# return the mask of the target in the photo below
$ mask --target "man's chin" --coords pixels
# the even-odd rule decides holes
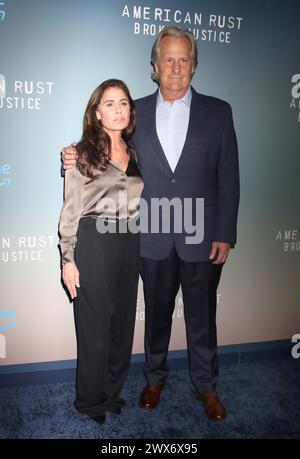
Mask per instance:
[[[185,94],[186,90],[186,88],[185,88],[180,85],[170,85],[169,89],[168,87],[169,92],[180,93]]]

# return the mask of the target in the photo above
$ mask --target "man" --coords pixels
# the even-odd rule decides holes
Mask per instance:
[[[193,384],[209,418],[218,421],[224,420],[226,415],[224,406],[216,394],[216,386],[218,373],[216,323],[216,294],[222,268],[231,248],[236,243],[236,227],[239,197],[239,180],[237,146],[230,105],[223,101],[199,94],[189,85],[197,66],[197,47],[192,33],[168,26],[161,31],[152,49],[151,63],[154,69],[152,77],[159,85],[159,90],[152,95],[136,101],[137,127],[133,140],[137,152],[140,170],[144,181],[144,190],[142,196],[150,206],[152,198],[171,200],[178,197],[181,202],[188,198],[194,202],[189,215],[194,223],[197,218],[197,208],[195,201],[201,197],[204,201],[204,237],[202,242],[188,243],[184,228],[180,233],[175,231],[175,216],[171,214],[171,230],[167,233],[161,230],[157,233],[141,233],[141,275],[143,280],[145,304],[145,361],[144,372],[147,384],[140,396],[139,405],[145,409],[153,409],[158,405],[169,371],[167,358],[175,300],[180,284],[182,289],[185,317],[190,374]],[[62,150],[66,167],[74,163],[74,149],[69,148]]]

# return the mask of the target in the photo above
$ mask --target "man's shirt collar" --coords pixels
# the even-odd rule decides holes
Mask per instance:
[[[177,102],[181,102],[185,104],[188,108],[190,108],[192,96],[191,88],[189,85],[189,88],[186,93],[182,98],[178,99],[176,99]],[[162,103],[168,103],[170,102],[165,101],[163,97],[160,88],[157,95],[157,106],[161,104]]]

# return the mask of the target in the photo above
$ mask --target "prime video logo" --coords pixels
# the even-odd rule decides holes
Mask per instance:
[[[11,184],[11,167],[9,164],[5,164],[1,165],[0,163],[0,188],[3,187],[9,187]]]
[[[3,21],[4,20],[6,15],[5,10],[0,9],[0,21]],[[4,1],[0,1],[0,8],[4,6],[5,6],[5,2]]]
[[[16,311],[12,310],[8,310],[4,311],[5,310],[0,311],[0,320],[3,319],[9,319],[9,320],[6,324],[2,325],[0,325],[0,358],[5,359],[6,357],[6,338],[1,332],[16,326],[16,321],[10,319],[15,319],[16,315]]]

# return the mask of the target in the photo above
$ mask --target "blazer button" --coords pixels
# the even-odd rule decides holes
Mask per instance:
[[[176,183],[176,181],[175,177],[172,177],[171,182],[172,183]]]

